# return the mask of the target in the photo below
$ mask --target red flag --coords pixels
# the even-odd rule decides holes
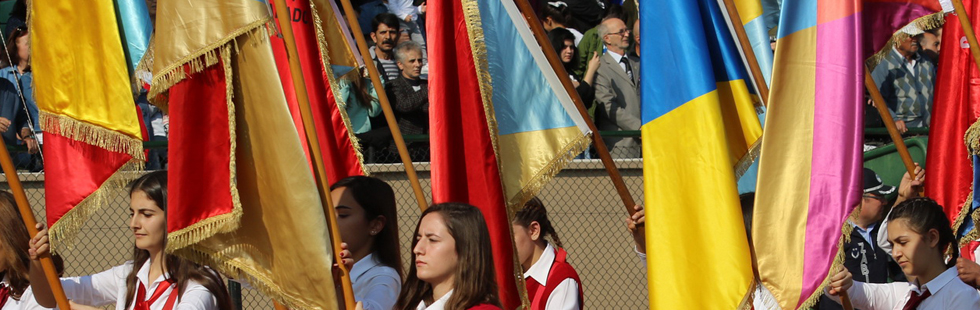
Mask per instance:
[[[955,228],[963,221],[958,219],[965,204],[970,203],[966,198],[972,192],[973,172],[968,150],[964,142],[964,134],[970,126],[976,122],[980,113],[980,86],[977,82],[980,78],[958,18],[950,13],[947,18],[944,28],[936,82],[926,164],[925,195],[934,199],[944,208]],[[980,6],[974,2],[965,2],[965,7],[970,16],[980,16]],[[975,23],[974,29],[980,30]]]
[[[514,309],[522,305],[515,280],[515,262],[511,225],[506,208],[500,174],[477,78],[467,27],[459,25],[464,21],[462,5],[459,1],[436,1],[429,4],[429,18],[427,22],[429,66],[430,71],[429,94],[430,106],[431,180],[434,203],[451,202],[465,202],[480,208],[487,222],[493,248],[496,277],[500,292],[500,298],[504,309]]]
[[[349,132],[345,117],[338,107],[330,85],[334,79],[330,63],[325,62],[326,57],[322,57],[321,48],[327,46],[326,39],[320,43],[314,22],[317,18],[318,11],[313,11],[309,0],[287,0],[287,4],[298,53],[317,131],[317,135],[323,157],[329,159],[324,162],[329,182],[333,182],[352,175],[363,175],[363,168],[358,150],[354,143],[356,139]],[[292,77],[283,80],[284,90],[287,86],[292,87]],[[282,65],[278,65],[281,76],[288,76]],[[319,27],[329,27],[335,24],[324,22]],[[295,120],[299,110],[292,109]],[[330,6],[322,7],[318,10],[331,10]],[[278,60],[277,63],[285,64]],[[300,125],[299,131],[303,131]]]

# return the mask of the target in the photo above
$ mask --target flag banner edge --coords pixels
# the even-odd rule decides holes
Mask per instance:
[[[328,45],[322,25],[323,23],[314,0],[310,0],[311,14],[313,18],[313,22],[320,54],[320,64],[331,90],[331,94],[334,98],[335,106],[339,113],[343,121],[347,136],[350,141],[358,162],[359,168],[363,175],[367,176],[370,174],[365,167],[364,158],[362,152],[362,146],[353,131],[350,119],[345,109],[340,107],[338,102],[342,102],[338,95],[338,87],[337,78],[334,74],[332,66],[330,64],[330,59]],[[351,70],[356,73],[359,70]],[[356,78],[362,78],[358,74]]]
[[[71,140],[77,141],[101,148],[111,152],[127,154],[132,157],[134,161],[146,162],[142,142],[142,137],[134,137],[127,134],[88,123],[82,120],[79,120],[67,115],[63,115],[41,110],[39,111],[39,122],[44,133],[58,135]]]
[[[103,208],[117,190],[123,188],[132,180],[139,176],[130,172],[138,172],[142,170],[144,162],[130,158],[130,161],[122,165],[114,172],[95,190],[68,211],[49,227],[49,237],[51,245],[51,252],[56,255],[62,249],[72,249],[76,235],[91,215]]]
[[[866,64],[869,68],[874,69],[888,54],[892,50],[891,48],[895,43],[896,35],[900,34],[902,29],[897,29],[883,46],[866,60]],[[945,23],[945,12],[938,12],[936,13],[930,14],[917,18],[908,24],[914,24],[922,30],[940,27]]]
[[[212,216],[193,224],[175,231],[167,233],[167,241],[166,252],[172,253],[182,248],[190,246],[219,233],[226,233],[238,230],[243,212],[237,182],[237,165],[236,156],[237,142],[235,104],[233,100],[233,76],[231,60],[231,45],[224,45],[217,50],[224,71],[226,88],[225,100],[228,110],[230,149],[229,167],[230,185],[229,190],[232,203],[232,211],[228,213]],[[260,31],[268,38],[265,28],[254,28]],[[206,68],[200,68],[199,73]]]
[[[217,51],[222,48],[226,48],[234,45],[235,50],[238,50],[236,39],[242,35],[247,35],[251,36],[260,35],[267,35],[267,32],[259,33],[258,29],[263,29],[267,30],[271,27],[275,27],[272,17],[264,17],[234,31],[225,37],[198,50],[170,64],[166,64],[160,72],[153,72],[153,77],[150,89],[147,96],[151,102],[155,104],[159,101],[166,103],[166,100],[159,99],[160,96],[164,96],[171,87],[187,78],[191,75],[199,72],[213,65],[217,64]],[[190,65],[190,72],[186,71],[183,65]]]
[[[813,291],[809,297],[801,302],[797,308],[797,310],[806,310],[814,306],[820,301],[820,297],[824,294],[827,287],[829,286],[831,277],[834,276],[834,270],[842,270],[844,268],[844,261],[846,256],[843,250],[845,245],[850,242],[850,237],[854,227],[853,225],[847,225],[847,222],[843,222],[841,230],[841,235],[838,241],[836,253],[825,278],[819,286]],[[857,216],[861,210],[860,206],[856,206],[848,217],[848,219],[857,218]]]
[[[500,164],[499,143],[498,138],[499,132],[492,101],[492,78],[489,69],[488,60],[479,7],[477,0],[461,0],[464,21],[472,54],[477,80],[480,84],[479,90],[488,125],[489,137],[494,153],[498,171],[503,171]],[[512,236],[514,235],[512,227],[510,233],[511,239],[510,246],[513,253],[512,257],[514,284],[523,309],[528,308],[531,304],[528,298],[521,265],[518,260],[516,249]],[[513,221],[515,214],[514,205],[504,205],[509,223]],[[504,204],[509,204],[504,188],[504,184],[501,184]],[[500,182],[503,183],[503,177]]]

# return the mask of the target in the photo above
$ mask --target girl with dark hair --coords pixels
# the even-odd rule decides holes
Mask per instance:
[[[401,288],[402,266],[398,233],[395,195],[391,187],[385,182],[376,178],[364,176],[353,176],[342,179],[331,186],[331,195],[336,212],[342,237],[352,255],[354,264],[350,271],[355,299],[363,303],[363,310],[390,310],[394,306]]]
[[[0,310],[16,310],[23,309],[26,305],[34,303],[29,274],[30,259],[27,250],[30,237],[14,201],[12,194],[6,191],[0,191]]]
[[[832,277],[827,291],[831,296],[835,296],[846,289],[855,308],[868,310],[885,309],[980,309],[980,292],[960,280],[955,265],[958,254],[957,244],[948,219],[941,206],[930,198],[914,198],[902,202],[894,208],[888,218],[888,239],[892,246],[892,256],[912,282],[898,282],[883,284],[876,284],[853,281],[850,273],[845,269]],[[945,256],[948,250],[951,254],[950,259]]]
[[[558,309],[583,309],[583,294],[580,280],[576,271],[566,260],[567,255],[541,201],[536,197],[528,201],[521,210],[517,211],[512,226],[518,258],[523,269],[531,310]]]
[[[574,36],[569,30],[562,28],[556,28],[548,32],[548,38],[559,57],[576,90],[586,107],[586,109],[590,108],[593,103],[595,95],[595,91],[592,85],[594,83],[596,74],[600,64],[600,55],[596,52],[589,58],[587,66],[583,76],[578,76],[574,74],[578,59],[578,50],[574,42]]]
[[[470,205],[461,203],[442,203],[431,206],[423,212],[415,231],[413,246],[412,264],[404,284],[395,309],[406,310],[463,310],[468,309],[485,310],[500,309],[497,285],[494,281],[494,271],[489,232],[483,216],[479,209]]]
[[[569,28],[569,22],[572,18],[566,3],[561,1],[552,1],[554,2],[549,2],[542,8],[540,18],[546,31],[550,31],[556,29],[568,29],[574,36],[574,44],[577,45],[581,40],[584,34],[573,28]]]
[[[82,304],[97,306],[102,306],[114,303],[117,309],[152,310],[192,309],[205,310],[232,310],[232,303],[221,276],[211,269],[164,252],[166,244],[167,180],[166,171],[157,171],[145,175],[132,182],[129,187],[131,201],[129,226],[135,236],[134,260],[100,273],[83,277],[61,278],[62,285],[69,299]],[[42,306],[55,307],[55,301],[52,292],[45,279],[37,258],[49,252],[47,229],[39,224],[41,231],[30,241],[31,267],[31,277],[37,302]]]

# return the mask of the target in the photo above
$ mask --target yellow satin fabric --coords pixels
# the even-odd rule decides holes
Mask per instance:
[[[801,89],[806,85],[815,85],[815,67],[816,51],[812,42],[796,42],[816,39],[817,27],[811,27],[780,39],[780,55],[793,57],[792,61],[777,60],[783,67],[773,72],[772,105],[793,105],[796,109],[781,109],[767,115],[766,131],[762,145],[762,158],[759,169],[756,201],[753,219],[753,236],[761,282],[772,292],[783,309],[795,309],[801,298],[804,260],[805,229],[807,223],[811,168],[813,138],[814,94],[812,86],[807,90]]]
[[[142,139],[122,45],[112,0],[95,0],[82,3],[70,0],[51,0],[31,6],[32,13],[30,34],[32,47],[31,62],[34,78],[34,90],[26,89],[22,91],[35,93],[37,105],[40,111],[64,117],[117,132],[136,139]],[[66,16],[85,17],[81,18],[65,18]]]
[[[498,138],[498,159],[505,195],[509,205],[519,207],[522,202],[527,200],[554,176],[569,161],[587,147],[592,138],[584,134],[580,128],[573,126],[569,127],[540,130],[503,135]]]
[[[254,25],[268,22],[271,13],[265,1],[247,0],[208,0],[206,1],[159,1],[157,8],[157,18],[155,28],[155,42],[167,42],[167,44],[155,44],[153,73],[154,85],[167,73],[208,51],[211,51],[254,28]]]
[[[645,208],[647,223],[645,231],[646,235],[649,301],[650,309],[737,309],[752,285],[753,276],[749,246],[743,223],[737,192],[732,149],[745,150],[745,145],[752,144],[739,135],[733,140],[726,132],[730,123],[741,124],[741,116],[724,107],[734,103],[724,101],[717,91],[712,91],[690,101],[642,126]]]

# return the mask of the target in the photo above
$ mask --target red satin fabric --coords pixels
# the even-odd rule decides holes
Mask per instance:
[[[230,186],[231,171],[229,167],[231,155],[230,144],[229,111],[226,100],[226,84],[223,64],[219,63],[189,77],[170,88],[169,93],[170,130],[168,154],[169,162],[168,178],[169,180],[168,205],[182,207],[168,210],[168,232],[174,232],[213,216],[230,213],[233,207]]]
[[[52,226],[64,215],[96,190],[114,173],[133,158],[128,154],[112,152],[102,148],[85,143],[69,139],[56,134],[46,133],[44,137],[45,173],[45,186],[46,190],[45,201],[48,228]]]
[[[347,128],[343,120],[326,76],[312,19],[310,4],[308,0],[286,0],[290,15],[300,61],[313,116],[316,127],[318,140],[329,182],[332,183],[348,176],[364,174],[348,134]],[[277,58],[280,75],[289,75],[288,71],[284,70]],[[302,122],[298,127],[302,136]],[[290,88],[294,87],[290,77]],[[289,63],[284,63],[287,70]],[[283,87],[287,86],[284,81]],[[319,8],[322,10],[330,8]]]
[[[429,4],[427,25],[430,78],[429,85],[430,114],[431,174],[433,202],[467,202],[481,209],[487,222],[492,243],[497,283],[499,287],[501,300],[504,309],[515,309],[521,305],[515,280],[513,243],[510,230],[511,224],[506,211],[501,180],[496,157],[491,141],[486,116],[481,97],[461,4],[457,1],[434,1]]]
[[[936,200],[945,210],[952,224],[961,210],[972,188],[973,170],[970,157],[964,142],[964,133],[978,118],[980,111],[980,76],[973,62],[969,48],[961,44],[961,38],[965,38],[957,16],[948,15],[943,30],[943,38],[936,82],[926,164],[925,195]],[[980,13],[980,6],[974,2],[963,3],[972,17]]]

